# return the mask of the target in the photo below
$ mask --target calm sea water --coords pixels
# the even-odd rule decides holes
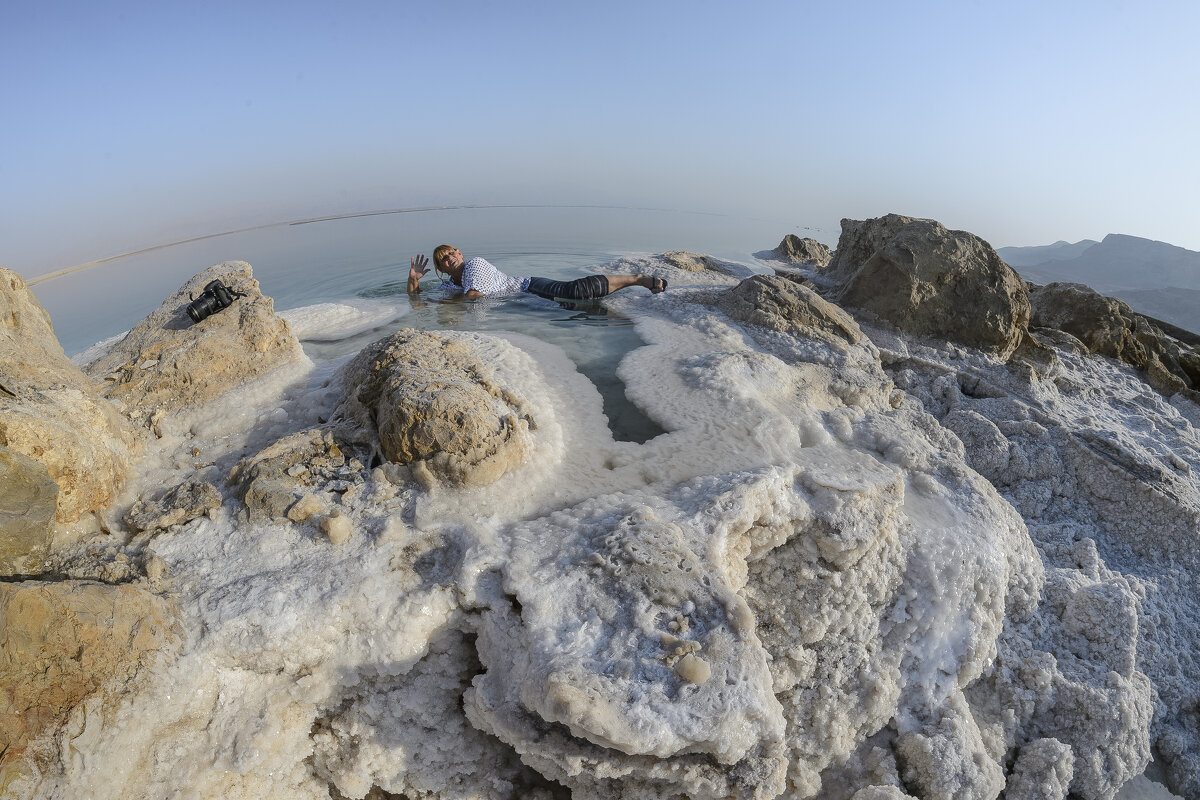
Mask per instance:
[[[559,345],[601,392],[615,436],[642,442],[660,430],[627,401],[615,369],[622,355],[641,343],[629,318],[600,307],[571,311],[531,295],[483,304],[442,303],[439,291],[421,293],[425,302],[410,308],[405,287],[409,258],[446,241],[461,248],[467,256],[483,256],[509,274],[568,279],[595,272],[617,256],[685,249],[753,265],[753,252],[771,249],[787,232],[827,239],[827,233],[780,221],[667,211],[612,208],[465,208],[387,213],[278,225],[157,248],[36,284],[33,290],[50,314],[64,351],[71,355],[132,327],[195,273],[224,260],[249,261],[264,293],[272,297],[279,311],[332,302],[383,301],[397,305],[396,318],[347,338],[309,334],[304,346],[314,359],[334,357],[403,327],[514,331]],[[432,273],[424,285],[434,286]]]

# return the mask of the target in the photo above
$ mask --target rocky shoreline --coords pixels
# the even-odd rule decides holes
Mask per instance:
[[[536,343],[516,337],[403,330],[370,345],[325,380],[310,381],[314,367],[243,261],[216,265],[196,275],[121,340],[80,369],[64,356],[47,315],[19,275],[0,269],[0,486],[0,795],[157,797],[186,786],[198,796],[852,798],[1110,798],[1154,758],[1172,792],[1200,799],[1200,538],[1200,353],[1120,303],[1078,284],[1028,285],[979,237],[926,220],[891,215],[844,223],[836,252],[790,235],[769,255],[777,274],[748,276],[710,257],[676,252],[611,269],[667,274],[671,287],[639,329],[647,343],[621,364],[631,397],[669,432],[643,445],[607,441],[593,388]],[[232,306],[193,325],[183,308],[214,278],[241,294]]]

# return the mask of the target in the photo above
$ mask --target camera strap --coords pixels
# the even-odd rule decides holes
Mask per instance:
[[[247,294],[233,289],[222,284],[223,288],[234,298],[242,298],[247,296]],[[193,293],[189,293],[189,300],[195,301],[196,297]],[[201,296],[209,292],[205,290],[201,292]]]

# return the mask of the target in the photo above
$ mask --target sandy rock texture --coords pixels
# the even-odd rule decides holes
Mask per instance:
[[[37,573],[50,549],[57,506],[58,486],[50,477],[44,465],[14,450],[4,447],[0,447],[0,514],[0,576]]]
[[[152,531],[163,530],[189,521],[220,507],[223,498],[217,488],[207,481],[185,481],[156,498],[136,501],[124,517],[126,522],[134,531]]]
[[[770,254],[773,258],[790,263],[804,263],[811,264],[819,268],[828,266],[834,256],[827,246],[811,238],[802,238],[792,234],[787,234]]]
[[[1142,370],[1151,385],[1168,395],[1185,390],[1195,391],[1200,385],[1200,355],[1195,349],[1168,336],[1122,301],[1104,296],[1087,286],[1073,283],[1054,283],[1031,289],[1032,313],[1031,325],[1060,330],[1076,338],[1088,351],[1116,359]]]
[[[179,611],[173,602],[130,585],[113,586],[76,580],[53,583],[30,581],[19,583],[0,583],[0,684],[5,688],[0,694],[0,788],[15,778],[15,773],[29,768],[20,762],[32,740],[68,721],[69,738],[94,736],[116,699],[173,654],[180,640]],[[34,752],[33,764],[44,755]]]
[[[315,514],[323,512],[332,498],[332,492],[325,492],[326,485],[334,485],[343,492],[363,482],[361,462],[357,469],[347,466],[347,459],[328,430],[310,429],[285,436],[257,453],[238,462],[231,471],[228,480],[246,504],[252,521],[288,518],[294,521],[304,521]]]
[[[399,464],[412,464],[422,473],[431,472],[437,479],[459,485],[482,485],[491,483],[523,462],[530,448],[530,430],[537,426],[527,405],[511,391],[493,382],[490,370],[471,347],[470,338],[405,329],[364,349],[345,369],[346,399],[333,415],[340,435],[376,450],[384,459]]]
[[[193,277],[106,353],[83,367],[85,372],[98,384],[101,395],[120,404],[128,417],[140,425],[150,426],[165,414],[204,403],[251,378],[306,359],[287,322],[274,314],[273,301],[262,293],[247,262],[228,262],[210,267]],[[228,288],[246,295],[235,298],[230,306],[194,324],[186,312],[187,305],[214,279],[220,279]]]
[[[55,335],[48,315],[18,273],[0,267],[0,444],[42,463],[59,488],[56,517],[60,523],[73,523],[86,513],[106,507],[125,486],[129,464],[140,450],[140,441],[134,428],[94,389],[86,376],[67,358]]]
[[[821,336],[833,342],[856,344],[862,339],[862,332],[850,314],[821,297],[815,290],[790,277],[776,276],[756,276],[746,279],[727,292],[720,302],[720,307],[732,318],[783,332]]]
[[[696,272],[711,271],[726,274],[734,274],[731,264],[709,256],[685,251],[669,251],[662,254],[659,258],[669,266],[687,272]]]
[[[822,273],[833,285],[829,297],[841,305],[868,311],[909,333],[946,339],[1007,358],[1026,338],[1031,311],[1025,284],[985,241],[966,231],[950,231],[936,221],[893,215],[861,221],[844,219],[835,258]]]

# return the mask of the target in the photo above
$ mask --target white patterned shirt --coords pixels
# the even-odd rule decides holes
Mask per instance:
[[[461,288],[449,280],[443,281],[442,286],[449,289],[466,292],[474,290],[486,295],[494,295],[511,294],[523,291],[528,287],[529,278],[515,277],[506,275],[485,259],[478,257],[474,257],[465,263],[461,276],[462,284]]]

